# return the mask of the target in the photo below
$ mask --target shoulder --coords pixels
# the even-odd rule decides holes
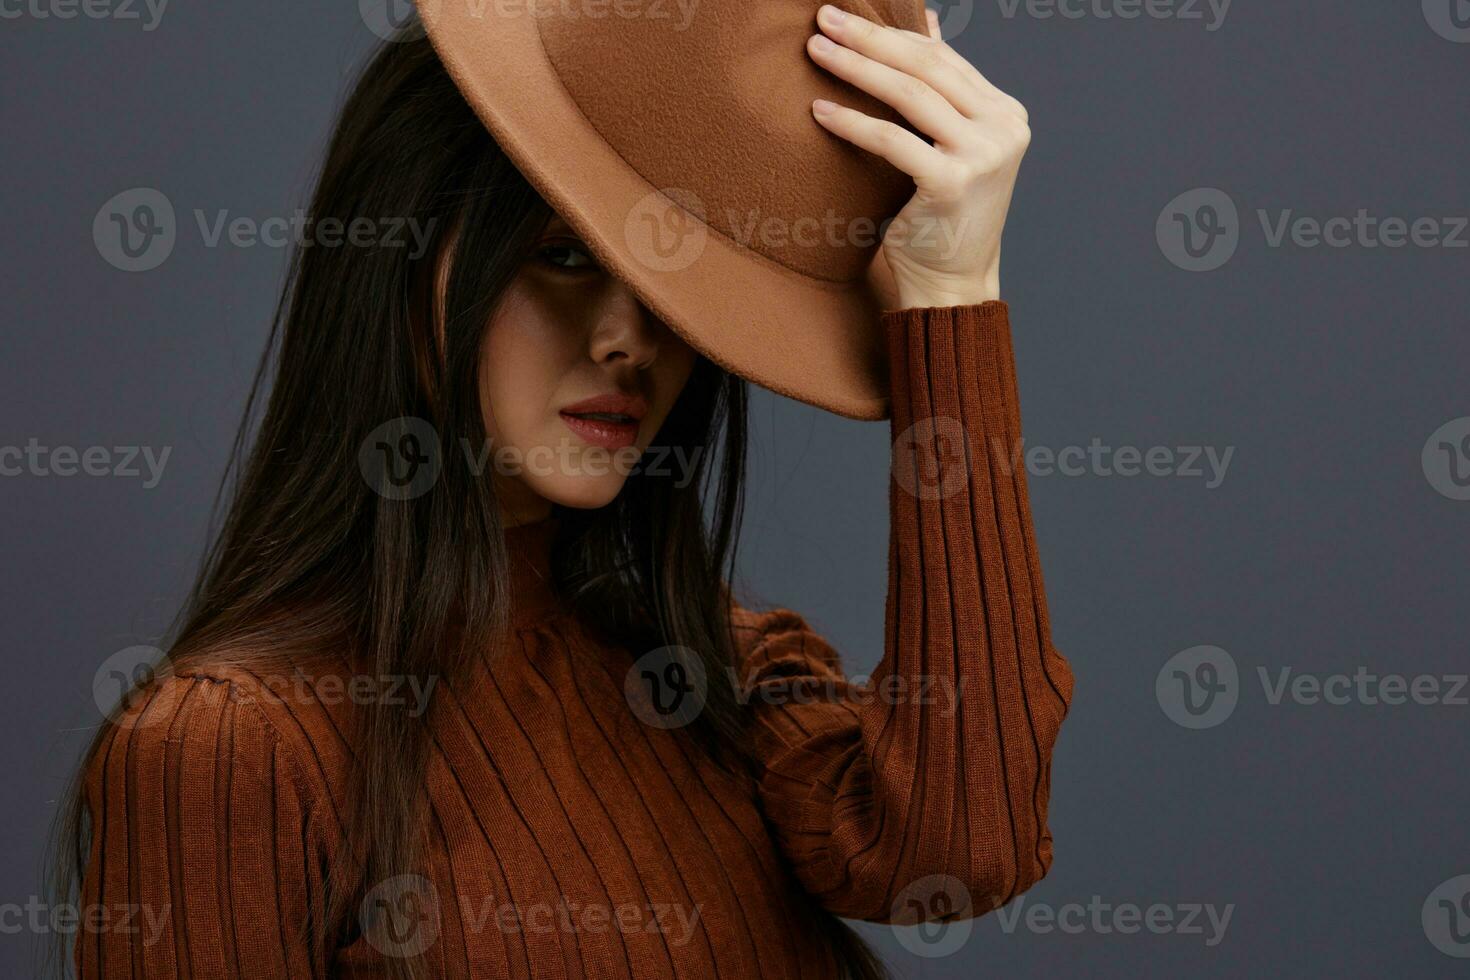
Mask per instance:
[[[194,663],[175,665],[166,659],[153,667],[152,675],[127,694],[107,719],[106,730],[86,768],[89,794],[101,795],[111,781],[121,778],[146,793],[139,780],[155,780],[173,787],[190,783],[232,786],[232,792],[290,792],[305,806],[327,806],[347,771],[345,744],[340,743],[329,707],[314,693],[309,674],[279,665],[267,669],[242,663]]]

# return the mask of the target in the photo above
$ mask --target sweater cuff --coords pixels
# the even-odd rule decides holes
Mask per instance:
[[[939,307],[920,307],[882,311],[889,370],[890,417],[899,430],[918,419],[941,413],[959,416],[959,388],[979,386],[992,393],[992,397],[1014,409],[1015,381],[1007,303],[998,299],[976,304]]]
[[[902,324],[906,325],[911,322],[931,323],[938,321],[946,321],[958,324],[971,323],[997,318],[1008,319],[1008,304],[1002,300],[990,300],[975,304],[928,307],[911,307],[896,309],[882,309],[881,320],[889,328]]]

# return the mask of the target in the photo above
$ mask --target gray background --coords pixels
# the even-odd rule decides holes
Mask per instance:
[[[1203,934],[1039,931],[985,917],[960,952],[940,960],[911,957],[883,927],[862,926],[903,976],[1464,976],[1470,963],[1436,950],[1421,924],[1421,906],[1439,883],[1470,872],[1469,706],[1269,703],[1255,671],[1444,675],[1467,670],[1465,551],[1470,505],[1437,492],[1420,463],[1430,433],[1470,414],[1467,249],[1269,246],[1255,212],[1445,218],[1469,213],[1470,46],[1437,34],[1417,0],[1237,0],[1222,23],[1166,17],[1057,16],[989,1],[978,5],[954,45],[1032,111],[1034,135],[1007,231],[1003,291],[1011,304],[1027,439],[1034,446],[1235,447],[1226,478],[1033,474],[1030,483],[1057,645],[1077,672],[1076,701],[1057,750],[1053,780],[1054,872],[1023,900],[1054,909],[1089,901],[1235,906],[1224,940],[1209,947]],[[40,846],[83,730],[97,723],[91,677],[108,654],[155,638],[180,600],[203,543],[204,521],[286,263],[281,248],[204,247],[191,216],[195,208],[263,219],[302,207],[346,78],[375,40],[352,2],[171,5],[151,32],[137,19],[0,19],[4,305],[0,444],[173,447],[162,481],[90,476],[0,477],[7,684],[0,808],[0,903],[36,896]],[[845,420],[759,392],[754,403],[756,469],[744,553],[750,582],[807,615],[862,673],[880,657],[886,550],[886,427]],[[102,261],[90,228],[110,197],[138,185],[162,190],[180,211],[180,241],[160,269],[129,275]],[[1202,186],[1223,189],[1241,210],[1239,251],[1218,271],[1192,274],[1171,264],[1155,235],[1156,219],[1174,196]],[[1204,643],[1227,649],[1241,670],[1238,708],[1216,728],[1185,730],[1162,711],[1154,680],[1172,654]],[[0,974],[21,977],[28,935],[5,920]]]

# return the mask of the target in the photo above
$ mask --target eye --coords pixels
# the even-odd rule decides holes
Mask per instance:
[[[538,260],[553,267],[571,271],[588,270],[597,268],[597,263],[584,244],[575,240],[562,239],[542,244],[534,253]]]

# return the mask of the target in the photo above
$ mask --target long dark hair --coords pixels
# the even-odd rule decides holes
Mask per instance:
[[[472,113],[416,24],[374,54],[343,107],[311,204],[309,220],[351,222],[356,216],[411,216],[428,235],[428,247],[298,247],[215,506],[222,520],[179,618],[161,672],[245,649],[267,658],[333,638],[347,641],[374,676],[463,678],[472,642],[508,626],[509,598],[502,589],[509,561],[493,484],[460,452],[444,451],[433,491],[401,500],[376,493],[359,471],[358,448],[384,422],[408,417],[430,422],[444,444],[486,445],[476,372],[482,336],[496,302],[552,211]],[[552,557],[556,586],[590,624],[633,649],[668,648],[696,658],[710,682],[704,709],[685,731],[725,769],[751,762],[745,709],[726,679],[735,655],[729,605],[742,501],[746,439],[745,383],[701,357],[656,441],[696,461],[692,480],[633,473],[614,502],[595,511],[562,510]],[[319,899],[337,936],[352,930],[363,886],[416,871],[414,822],[430,744],[425,724],[383,698],[358,707],[346,820],[355,860],[341,862]],[[110,723],[96,733],[58,818],[52,888],[61,906],[79,889],[91,829],[81,778],[109,734]],[[834,957],[854,980],[886,977],[880,961],[841,919],[813,908]],[[396,958],[393,969],[405,979],[424,975],[418,958]],[[436,267],[449,256],[441,310]],[[48,952],[64,968],[69,955],[60,940]],[[708,449],[723,435],[717,460]]]

